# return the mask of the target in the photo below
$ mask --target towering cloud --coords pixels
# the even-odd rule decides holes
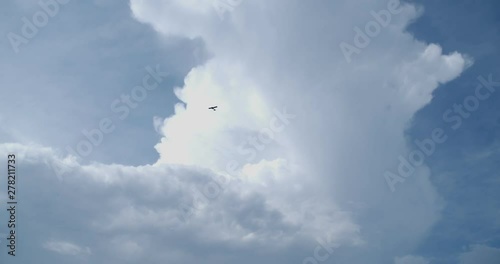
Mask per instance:
[[[408,256],[438,218],[443,203],[429,182],[430,172],[424,164],[392,193],[387,185],[383,171],[398,169],[398,156],[407,154],[413,147],[406,142],[404,132],[414,113],[430,102],[433,92],[438,86],[459,76],[469,62],[459,53],[443,54],[439,45],[422,43],[406,32],[405,28],[420,12],[417,7],[392,0],[334,1],[267,0],[234,1],[222,18],[209,0],[132,0],[130,6],[137,20],[151,25],[160,35],[201,38],[213,57],[204,64],[192,69],[175,93],[180,101],[175,107],[175,114],[163,120],[155,119],[155,125],[163,137],[156,147],[161,157],[154,165],[136,166],[93,164],[83,166],[72,160],[57,158],[53,150],[36,147],[23,156],[33,171],[40,166],[40,161],[63,163],[70,167],[70,175],[60,184],[47,168],[31,184],[39,183],[48,190],[53,190],[57,184],[67,186],[65,199],[74,200],[82,219],[75,220],[78,227],[95,234],[77,241],[61,235],[43,243],[55,251],[87,252],[85,258],[103,260],[113,263],[134,263],[139,260],[191,263],[257,263],[319,263],[327,259],[352,263],[426,263],[424,259]],[[369,44],[347,60],[340,43],[355,43],[370,22],[381,23],[373,14],[388,14],[383,10],[392,10],[390,21],[381,26],[377,34],[369,33]],[[2,152],[26,150],[26,146],[2,145]],[[216,112],[206,109],[213,105],[219,106]],[[61,212],[61,218],[75,219]],[[75,244],[52,243],[61,240]],[[101,204],[98,209],[91,206],[97,202]],[[90,245],[87,251],[78,245]]]
[[[214,57],[204,65],[192,70],[176,93],[183,104],[177,106],[176,114],[164,121],[162,142],[156,146],[161,155],[160,163],[178,162],[183,164],[200,165],[221,173],[227,173],[226,166],[230,159],[238,159],[241,169],[230,175],[240,184],[260,183],[254,187],[241,187],[262,194],[273,209],[281,212],[286,219],[306,230],[310,228],[326,232],[335,225],[336,237],[349,236],[354,244],[384,259],[401,250],[410,250],[439,216],[440,201],[429,182],[430,173],[424,165],[392,194],[382,176],[385,170],[397,168],[399,155],[405,155],[412,147],[405,143],[404,131],[415,112],[431,101],[433,91],[440,84],[456,78],[467,65],[467,60],[459,53],[443,54],[439,45],[419,42],[405,31],[406,25],[418,16],[420,10],[414,6],[393,1],[365,1],[358,3],[347,1],[324,2],[316,1],[246,1],[227,12],[225,19],[221,20],[215,11],[209,13],[205,1],[180,4],[173,0],[159,9],[156,1],[132,1],[131,7],[137,19],[153,26],[160,34],[202,38]],[[284,108],[295,115],[289,126],[275,136],[273,144],[262,147],[255,159],[243,159],[245,142],[251,142],[251,137],[264,133],[274,110]],[[359,42],[365,38],[366,46],[347,61],[340,44]],[[361,229],[339,228],[338,220],[328,217],[328,210],[344,212],[350,224]],[[293,221],[295,214],[329,219],[319,223]],[[293,168],[281,174],[270,164],[294,164]],[[206,111],[206,106],[213,103],[220,104],[221,112],[213,113]],[[355,255],[355,249],[338,252],[354,259],[363,258]],[[289,200],[297,200],[293,209],[286,209]],[[230,156],[223,156],[218,148],[229,149]],[[379,26],[379,30],[370,30],[372,25]],[[382,241],[385,247],[374,246]],[[318,199],[310,205],[305,201]]]

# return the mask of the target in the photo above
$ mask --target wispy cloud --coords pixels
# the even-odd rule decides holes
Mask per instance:
[[[70,242],[57,240],[52,240],[44,243],[43,246],[45,249],[64,255],[74,255],[72,256],[81,255],[86,255],[91,254],[91,251],[89,247],[82,247],[77,245]]]

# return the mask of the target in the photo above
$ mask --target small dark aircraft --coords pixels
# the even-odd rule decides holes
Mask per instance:
[[[212,109],[212,110],[216,111],[217,106],[211,106],[213,107],[209,107],[208,109]]]

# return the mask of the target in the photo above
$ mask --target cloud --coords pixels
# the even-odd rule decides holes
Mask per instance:
[[[199,27],[199,23],[212,23],[216,22],[213,12],[214,12],[212,2],[210,1],[188,0],[184,1],[180,0],[162,1],[131,1],[130,4],[131,8],[134,12],[135,17],[140,20],[146,15],[162,16],[163,15],[171,17],[170,22],[172,23],[161,25],[157,30],[168,32],[173,35],[186,35],[192,38],[196,37],[200,35]]]
[[[438,86],[459,76],[468,63],[460,53],[444,54],[438,45],[419,42],[405,31],[405,26],[418,16],[418,9],[405,3],[401,11],[370,45],[347,65],[338,43],[354,38],[353,28],[371,19],[369,11],[386,9],[387,1],[283,1],[245,1],[222,22],[207,1],[180,1],[132,0],[130,6],[135,17],[167,36],[201,37],[214,57],[210,61],[191,70],[175,93],[180,101],[175,107],[175,114],[163,120],[154,119],[154,125],[163,137],[155,147],[161,157],[155,164],[139,166],[94,163],[83,166],[70,157],[61,157],[51,148],[34,147],[29,151],[22,145],[0,145],[0,153],[24,151],[25,168],[33,174],[23,188],[36,190],[29,195],[45,202],[52,215],[80,228],[87,235],[82,243],[93,245],[93,258],[112,263],[156,262],[168,260],[181,263],[227,263],[243,259],[240,263],[281,263],[302,262],[324,239],[336,247],[330,259],[352,263],[387,263],[412,251],[439,218],[443,203],[430,182],[431,172],[424,165],[395,193],[390,192],[383,177],[384,170],[397,166],[397,156],[409,151],[403,134],[415,112],[430,102],[433,92]],[[64,164],[70,170],[61,181],[54,177],[50,164]],[[43,228],[37,232],[65,232],[64,227],[55,227],[41,218]],[[24,198],[30,211],[42,213],[35,199]],[[119,252],[136,252],[133,259]],[[220,106],[216,112],[206,109],[212,105]],[[274,136],[263,139],[264,130]]]
[[[221,250],[234,246],[248,248],[264,246],[274,251],[307,238],[312,239],[325,231],[322,227],[325,223],[334,222],[340,226],[327,229],[331,233],[345,234],[348,228],[354,233],[359,232],[357,227],[349,223],[347,214],[329,206],[328,212],[311,201],[311,207],[299,209],[291,207],[274,208],[271,202],[264,195],[268,192],[256,192],[249,183],[236,184],[210,203],[197,207],[201,188],[215,175],[205,169],[174,165],[161,164],[135,167],[131,166],[98,164],[81,165],[70,158],[62,160],[52,149],[35,146],[23,146],[19,144],[1,144],[0,153],[16,153],[19,167],[23,167],[23,177],[17,184],[33,191],[21,195],[24,211],[40,216],[29,224],[38,228],[29,231],[36,237],[52,236],[59,234],[93,245],[94,251],[67,241],[53,240],[44,242],[43,248],[62,254],[73,256],[93,253],[89,261],[107,259],[129,263],[148,256],[153,262],[164,258],[173,259],[181,252],[184,260],[189,254],[189,248],[196,246],[199,250],[213,244],[220,244]],[[186,223],[179,217],[183,213],[179,205],[188,203],[197,209]],[[271,169],[285,173],[285,164],[276,161],[259,164],[261,170]],[[61,180],[55,174],[51,167],[53,163],[64,164],[68,171]],[[305,217],[303,213],[317,207],[319,217]],[[56,219],[62,223],[71,223],[70,230],[63,224],[56,226],[50,224]],[[352,236],[335,237],[335,241],[352,241]],[[165,247],[172,248],[171,252],[161,250],[164,254],[152,253]],[[2,198],[7,195],[2,190]],[[23,214],[19,218],[28,218]]]
[[[297,197],[293,187],[306,183],[302,190],[310,200],[318,199],[329,202],[310,209],[311,214],[320,217],[327,214],[327,208],[336,208],[349,214],[348,223],[365,231],[357,233],[348,228],[339,231],[338,237],[349,236],[367,247],[368,254],[379,255],[368,245],[385,239],[388,252],[400,247],[410,251],[438,218],[443,204],[429,180],[431,171],[425,166],[421,167],[412,180],[392,196],[381,175],[385,169],[396,167],[398,155],[409,152],[403,135],[414,113],[432,100],[432,92],[441,84],[456,78],[471,62],[460,53],[443,54],[440,45],[418,42],[404,30],[407,24],[416,18],[421,11],[408,3],[401,6],[401,12],[393,17],[391,24],[350,64],[346,63],[337,44],[355,37],[354,27],[365,24],[370,18],[370,12],[386,9],[387,1],[365,1],[362,8],[347,1],[331,3],[288,1],[259,1],[245,2],[230,14],[230,19],[225,22],[215,22],[216,11],[199,17],[193,16],[188,26],[183,27],[175,16],[161,16],[157,5],[147,1],[132,1],[131,9],[138,19],[153,26],[159,33],[167,35],[178,34],[188,37],[201,36],[214,56],[207,64],[193,69],[187,77],[183,87],[175,91],[184,104],[177,106],[175,115],[166,119],[163,128],[163,139],[156,147],[161,157],[159,162],[198,165],[222,172],[229,159],[216,151],[218,145],[230,150],[234,160],[245,156],[239,147],[247,138],[261,129],[272,114],[272,107],[284,106],[298,116],[277,138],[276,147],[263,150],[257,159],[244,164],[245,178],[234,176],[239,181],[270,181],[277,178],[274,172],[250,169],[262,160],[286,160],[304,174],[295,178],[293,174],[286,175],[283,181],[271,188],[266,183],[255,190],[263,194],[276,211],[287,207],[286,199],[279,200],[274,194],[279,193],[279,197]],[[223,112],[213,115],[204,109],[209,102],[222,105]],[[317,230],[337,225],[334,221],[318,223]],[[296,208],[308,208],[309,203],[297,201]],[[348,252],[354,262],[364,257]],[[163,12],[174,12],[171,6]],[[353,209],[352,204],[361,205]]]
[[[79,246],[69,242],[63,241],[48,241],[42,246],[46,249],[60,254],[67,255],[76,255],[91,254],[91,250],[87,247],[83,248]]]

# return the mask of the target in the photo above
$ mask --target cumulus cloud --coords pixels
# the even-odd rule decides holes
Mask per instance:
[[[213,14],[213,6],[211,1],[188,0],[184,1],[180,0],[162,1],[131,1],[130,5],[137,19],[143,20],[143,17],[153,14],[158,17],[161,16],[168,16],[171,23],[159,25],[155,25],[157,30],[167,32],[173,35],[185,35],[192,38],[196,37],[200,35],[199,27],[199,23],[215,23],[217,18]]]
[[[287,205],[286,199],[272,198],[276,192],[281,197],[298,197],[293,188],[305,183],[305,196],[329,202],[315,207],[336,208],[349,214],[348,221],[354,226],[361,226],[365,231],[360,234],[345,228],[347,236],[358,236],[357,241],[369,242],[387,240],[389,250],[399,244],[410,250],[439,217],[442,203],[429,181],[430,173],[426,166],[420,167],[411,182],[401,187],[398,194],[390,194],[380,176],[385,169],[397,166],[397,156],[408,151],[403,133],[414,113],[431,101],[433,92],[438,85],[457,78],[470,62],[460,53],[444,54],[438,44],[427,44],[417,41],[404,31],[405,26],[421,12],[412,5],[402,4],[400,14],[394,16],[391,23],[351,64],[347,65],[337,43],[353,40],[355,34],[352,28],[366,24],[371,18],[370,11],[377,12],[387,7],[387,1],[366,1],[361,9],[348,1],[331,3],[318,2],[282,1],[265,2],[259,1],[245,2],[231,13],[228,22],[217,22],[206,17],[216,16],[216,12],[192,19],[188,27],[172,28],[178,22],[174,17],[158,15],[158,11],[147,11],[158,7],[146,1],[132,1],[132,10],[139,20],[150,24],[162,34],[177,34],[189,37],[201,36],[215,57],[208,63],[192,70],[182,88],[178,88],[176,93],[183,102],[175,115],[164,121],[162,142],[156,146],[161,156],[159,163],[201,164],[215,171],[223,171],[228,159],[215,150],[217,145],[232,149],[236,160],[245,155],[241,147],[250,136],[258,134],[272,114],[271,108],[283,105],[298,116],[290,126],[276,137],[278,146],[261,151],[257,160],[246,160],[244,178],[233,174],[236,179],[253,182],[276,180],[277,176],[269,170],[265,173],[251,166],[260,163],[260,159],[275,160],[281,159],[296,166],[305,174],[295,177],[292,172],[284,176],[285,180],[271,188],[262,183],[255,191],[262,193],[276,210],[284,210]],[[223,112],[216,116],[204,111],[205,99],[222,105]],[[311,208],[312,214],[320,217],[326,213]],[[336,224],[324,222],[318,225],[319,229]],[[298,201],[300,205],[307,209],[307,203]],[[366,250],[378,251],[368,246]],[[167,8],[163,12],[174,12]]]
[[[401,31],[405,24],[418,13],[412,6],[405,6],[402,16],[397,19],[393,28],[389,28],[382,43],[393,41],[403,48],[391,52],[378,50],[380,43],[373,43],[375,51],[366,50],[367,55],[360,59],[358,66],[347,67],[332,46],[321,45],[313,50],[306,45],[298,50],[297,46],[312,43],[325,43],[326,39],[329,45],[354,36],[354,32],[336,32],[338,22],[342,21],[346,24],[356,24],[357,20],[344,17],[332,17],[325,21],[304,21],[300,27],[286,25],[283,21],[293,21],[299,17],[299,11],[317,12],[320,4],[308,3],[309,8],[302,10],[300,4],[266,3],[246,3],[234,11],[233,18],[226,31],[213,32],[220,24],[204,23],[203,18],[193,19],[193,23],[217,57],[204,65],[194,69],[186,78],[184,88],[176,88],[176,94],[183,103],[176,106],[176,115],[166,119],[163,128],[164,137],[157,148],[162,156],[159,162],[203,165],[221,154],[215,152],[221,145],[225,149],[238,147],[249,133],[257,132],[268,123],[274,107],[285,106],[309,120],[301,119],[294,124],[294,129],[306,123],[309,134],[315,131],[328,131],[336,124],[342,124],[345,128],[337,130],[335,138],[345,139],[345,134],[378,123],[370,120],[379,114],[388,116],[379,119],[391,121],[385,123],[394,134],[399,134],[414,112],[430,101],[432,93],[439,83],[444,83],[458,76],[465,66],[465,59],[459,54],[443,55],[440,46],[433,44],[427,45],[417,42]],[[153,2],[141,1],[132,1],[131,7],[138,19],[151,24],[162,33],[187,35],[187,26],[175,30],[168,28],[177,20],[169,16],[155,16],[159,9]],[[311,122],[320,113],[326,113],[330,120],[318,125]],[[221,104],[220,111],[217,115],[206,111],[206,105]],[[313,31],[320,26],[331,26],[332,35]],[[396,57],[381,65],[371,56]],[[289,11],[280,16],[269,16],[279,6]],[[290,130],[278,139],[285,141],[295,130]],[[374,10],[384,7],[382,3],[367,6]],[[350,126],[349,120],[360,120],[359,124]],[[212,10],[204,15],[216,17],[216,12]],[[352,12],[353,7],[347,4],[342,7]],[[155,12],[145,14],[146,10],[155,8]],[[170,5],[164,12],[174,12]],[[372,108],[370,114],[362,110]],[[301,140],[305,144],[313,139]],[[364,96],[358,96],[358,92],[363,92]],[[304,139],[310,135],[301,135]],[[277,35],[277,27],[281,33]]]
[[[353,40],[355,33],[352,29],[371,20],[370,11],[386,9],[387,1],[266,1],[262,0],[246,1],[234,9],[227,20],[221,21],[209,1],[184,1],[132,0],[130,6],[135,17],[167,36],[201,37],[214,57],[206,63],[195,68],[187,75],[183,86],[174,90],[180,102],[175,106],[175,114],[163,120],[154,119],[155,127],[163,137],[155,147],[161,156],[155,164],[141,166],[111,165],[95,163],[83,166],[72,159],[58,157],[53,150],[41,148],[27,152],[26,160],[32,171],[40,171],[29,185],[44,187],[32,195],[60,204],[68,212],[53,208],[55,213],[94,235],[86,238],[102,250],[94,254],[113,263],[133,263],[139,259],[151,261],[167,260],[186,263],[226,263],[249,256],[239,263],[283,263],[300,262],[311,255],[319,240],[326,240],[337,249],[329,258],[353,263],[389,263],[413,250],[439,217],[442,202],[429,181],[430,171],[424,164],[395,194],[390,192],[383,177],[383,171],[397,166],[397,157],[409,151],[403,134],[414,113],[430,102],[437,86],[457,77],[467,65],[467,60],[459,53],[443,54],[439,45],[418,42],[403,29],[419,14],[416,7],[405,4],[387,27],[349,65],[338,47],[340,42]],[[63,164],[70,169],[62,181],[58,181],[48,165],[54,163]],[[25,151],[26,146],[2,145],[2,152]],[[418,258],[403,257],[395,263],[427,263]],[[67,202],[46,195],[56,189]],[[206,108],[213,105],[220,106],[215,113]],[[134,252],[134,258],[128,256],[119,252]]]

